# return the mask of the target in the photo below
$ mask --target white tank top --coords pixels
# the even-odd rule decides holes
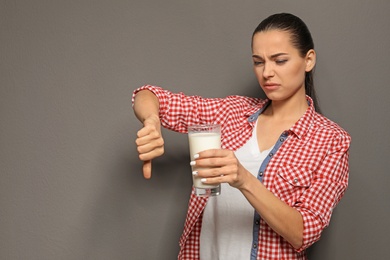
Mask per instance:
[[[227,260],[250,259],[250,254],[252,245],[254,209],[240,191],[226,183],[222,183],[221,190],[221,195],[214,197],[210,197],[205,208],[203,218],[200,239],[200,260]],[[243,166],[256,177],[259,169],[262,163],[272,148],[261,152],[259,151],[255,127],[253,131],[252,136],[247,143],[235,152],[237,158]]]

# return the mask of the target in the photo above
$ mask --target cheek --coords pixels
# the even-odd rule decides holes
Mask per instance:
[[[262,78],[262,74],[260,70],[255,67],[253,69],[255,75],[258,80],[260,80]]]
[[[289,68],[286,68],[286,73],[285,75],[289,77],[287,78],[294,79],[300,81],[304,80],[305,79],[305,75],[306,73],[304,64],[295,64]]]

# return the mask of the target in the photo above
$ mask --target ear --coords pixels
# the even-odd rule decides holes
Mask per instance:
[[[306,64],[305,72],[310,72],[314,67],[316,63],[316,52],[312,49],[310,49],[307,53],[305,58]]]

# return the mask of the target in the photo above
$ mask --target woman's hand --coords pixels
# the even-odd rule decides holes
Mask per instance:
[[[144,162],[143,167],[143,174],[146,179],[151,178],[151,171],[152,167],[151,160],[164,154],[164,141],[161,132],[161,128],[160,121],[158,116],[150,116],[143,121],[143,128],[138,131],[136,140],[137,150],[139,154],[139,159]]]
[[[197,168],[203,168],[198,170],[194,174],[198,177],[202,178],[202,182],[206,184],[210,184],[229,183],[231,186],[239,189],[243,187],[246,182],[252,175],[240,164],[233,151],[225,149],[210,149],[199,153],[191,164],[197,166]],[[202,169],[207,168],[209,169]]]

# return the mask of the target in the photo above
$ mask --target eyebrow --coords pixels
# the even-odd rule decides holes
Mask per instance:
[[[279,57],[279,56],[288,55],[288,53],[278,53],[271,55],[272,60],[273,59]],[[263,58],[258,55],[254,54],[252,56],[253,58],[257,58],[261,59]]]

